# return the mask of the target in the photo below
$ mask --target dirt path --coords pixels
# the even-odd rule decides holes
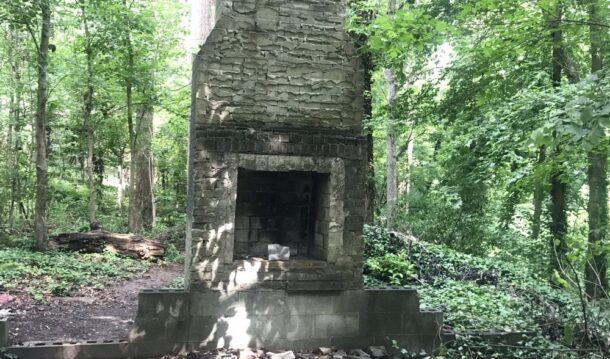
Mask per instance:
[[[11,339],[12,345],[30,341],[68,341],[85,340],[106,338],[117,339],[126,337],[137,312],[137,297],[140,289],[161,288],[170,284],[178,277],[183,275],[183,265],[155,265],[146,273],[139,277],[116,284],[104,290],[98,290],[88,289],[75,294],[71,297],[59,297],[51,298],[46,304],[35,301],[28,296],[18,296],[15,301],[8,304],[8,309],[15,314],[10,317],[11,327]]]

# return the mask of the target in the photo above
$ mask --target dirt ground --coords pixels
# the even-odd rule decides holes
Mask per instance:
[[[46,303],[37,302],[27,295],[15,295],[15,299],[9,303],[4,305],[0,309],[9,309],[12,314],[10,318],[11,326],[11,341],[13,345],[31,341],[70,341],[108,338],[117,339],[126,338],[137,311],[137,297],[140,290],[145,289],[166,287],[178,277],[183,275],[183,265],[155,265],[142,276],[118,283],[102,290],[85,289],[75,293],[70,297],[50,297]]]

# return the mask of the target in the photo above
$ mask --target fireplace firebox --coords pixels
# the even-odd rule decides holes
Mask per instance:
[[[257,171],[238,169],[234,246],[234,259],[265,258],[268,253],[268,244],[278,244],[289,247],[291,260],[306,259],[325,260],[325,250],[328,246],[329,208],[330,204],[329,181],[329,174],[310,172],[293,171],[289,172]]]

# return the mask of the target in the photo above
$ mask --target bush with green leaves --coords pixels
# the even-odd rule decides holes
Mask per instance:
[[[404,285],[409,283],[415,274],[415,267],[407,258],[406,252],[404,250],[397,253],[387,253],[382,256],[369,258],[366,262],[366,271],[372,276],[378,279],[386,282],[392,285]]]
[[[165,250],[165,255],[164,259],[169,262],[177,263],[182,264],[184,263],[184,255],[183,253],[178,251],[178,250],[174,244],[168,244]]]
[[[427,243],[377,227],[366,227],[365,232],[365,285],[371,287],[402,285],[413,285],[419,290],[422,309],[442,309],[445,315],[445,324],[460,333],[472,330],[525,331],[537,334],[524,347],[499,353],[495,348],[485,346],[475,340],[452,346],[450,350],[451,358],[480,358],[495,357],[517,358],[521,355],[526,358],[535,358],[542,353],[566,353],[566,358],[573,354],[572,349],[581,349],[588,353],[582,304],[577,289],[553,286],[526,265],[516,262],[508,262],[492,257],[481,257],[462,253],[443,245]],[[589,341],[607,337],[610,330],[610,302],[598,301],[586,304],[587,321]],[[540,344],[540,350],[535,349]]]

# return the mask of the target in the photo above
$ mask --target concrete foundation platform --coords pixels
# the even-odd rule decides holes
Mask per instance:
[[[61,342],[31,342],[21,346],[16,346],[7,348],[7,353],[16,354],[18,358],[37,359],[83,359],[88,358],[95,359],[99,358],[110,359],[114,359],[135,358],[135,356],[131,355],[133,350],[127,340],[101,340],[99,341],[90,341],[69,343]]]
[[[8,319],[4,318],[0,318],[0,347],[4,347],[8,345],[9,331],[9,324]]]
[[[347,349],[390,344],[393,339],[401,346],[413,352],[425,351],[431,353],[440,343],[440,332],[443,322],[442,312],[420,312],[416,289],[381,289],[377,290],[349,290],[338,292],[291,292],[280,290],[239,291],[230,293],[214,291],[201,292],[171,291],[145,291],[140,294],[138,314],[129,338],[129,342],[147,347],[158,347],[161,353],[180,348],[191,350],[206,350],[218,348],[234,348],[263,347],[269,350],[300,349],[310,349],[323,346]]]

